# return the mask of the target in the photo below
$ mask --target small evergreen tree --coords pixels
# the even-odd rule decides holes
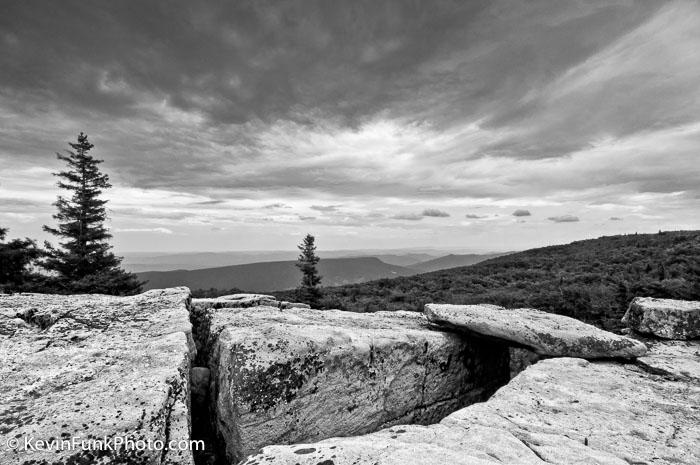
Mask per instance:
[[[298,247],[301,252],[296,265],[302,272],[302,278],[300,286],[297,289],[298,298],[303,302],[307,303],[313,307],[317,307],[320,301],[321,293],[319,286],[321,282],[321,277],[318,272],[317,265],[320,259],[315,253],[316,249],[314,236],[307,234],[302,242]]]
[[[35,241],[27,238],[23,239],[15,239],[8,242],[4,242],[7,232],[7,228],[0,228],[0,292],[14,292],[27,290],[31,288],[31,283],[39,277],[31,271],[31,267],[36,260],[42,256],[43,251],[37,247]]]
[[[138,293],[141,289],[141,284],[133,274],[126,272],[120,268],[121,258],[116,257],[111,251],[111,246],[107,241],[112,237],[104,225],[107,215],[105,207],[107,201],[100,198],[103,190],[111,187],[108,176],[100,171],[99,166],[101,162],[88,153],[94,147],[88,140],[86,135],[81,132],[78,136],[77,143],[70,143],[72,150],[67,150],[67,156],[57,153],[57,157],[68,165],[68,169],[54,174],[59,178],[58,187],[72,193],[70,198],[59,196],[54,204],[59,212],[52,217],[58,221],[58,228],[44,226],[44,230],[63,239],[60,248],[54,248],[47,242],[48,258],[42,266],[55,273],[60,290],[68,292],[87,292],[123,295]]]

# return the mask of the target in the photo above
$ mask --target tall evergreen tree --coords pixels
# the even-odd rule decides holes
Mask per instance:
[[[301,283],[297,290],[298,298],[302,301],[309,304],[313,307],[317,307],[320,301],[321,293],[319,286],[321,282],[321,277],[317,269],[317,265],[320,259],[315,253],[316,249],[314,236],[307,234],[302,242],[298,247],[301,252],[296,265],[302,272],[302,278]]]
[[[7,228],[0,228],[0,292],[13,292],[33,289],[32,283],[39,277],[31,271],[31,267],[38,258],[42,256],[43,252],[37,247],[35,241],[28,239],[14,239],[8,242],[4,242],[7,231]]]
[[[100,198],[103,190],[111,187],[108,176],[100,171],[99,166],[101,162],[88,153],[94,146],[88,140],[87,135],[81,132],[78,136],[77,143],[68,143],[73,150],[67,150],[65,156],[57,152],[57,157],[68,165],[66,170],[54,174],[59,178],[58,187],[72,193],[70,197],[59,196],[54,204],[59,211],[52,217],[58,221],[58,228],[44,226],[44,230],[63,239],[58,249],[46,244],[49,256],[43,265],[47,269],[56,273],[59,286],[63,290],[69,292],[90,292],[122,295],[140,292],[141,286],[135,275],[126,272],[120,268],[121,258],[116,257],[111,251],[111,246],[108,241],[111,237],[104,224],[107,217],[105,206],[107,201]]]

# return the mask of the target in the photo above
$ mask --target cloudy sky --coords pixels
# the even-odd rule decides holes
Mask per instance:
[[[115,187],[108,193],[114,243],[119,251],[289,249],[308,231],[317,235],[320,248],[453,247],[474,250],[512,250],[609,234],[700,228],[700,1],[684,1],[300,1],[296,2],[54,1],[5,0],[0,17],[0,226],[10,226],[10,235],[45,239],[40,225],[50,223],[56,182],[51,173],[62,167],[54,155],[85,130]]]

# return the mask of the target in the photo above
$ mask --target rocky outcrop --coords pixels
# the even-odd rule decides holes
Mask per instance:
[[[290,446],[270,446],[245,461],[246,465],[270,463],[296,465],[370,465],[462,464],[466,465],[507,464],[513,465],[582,464],[626,465],[633,464],[700,464],[700,387],[698,365],[687,366],[692,372],[683,374],[684,379],[649,370],[640,365],[611,362],[591,362],[578,358],[555,358],[541,361],[528,368],[486,402],[472,405],[456,412],[432,426],[396,426],[365,436],[330,439],[315,443]],[[697,343],[683,346],[674,344],[673,352],[690,360],[700,347]],[[670,356],[667,346],[657,346],[651,350],[650,359]]]
[[[194,349],[188,312],[189,290],[185,288],[154,291],[132,297],[112,297],[100,295],[65,296],[30,294],[0,296],[0,433],[0,464],[192,464],[192,455],[189,450],[165,449],[168,441],[189,441],[189,371]],[[133,448],[126,445],[117,450],[97,449],[100,441],[133,440]],[[42,445],[37,441],[48,441],[54,447],[49,450],[31,450]],[[136,451],[140,441],[154,446]],[[74,439],[82,442],[67,445]],[[13,439],[20,441],[15,448]]]
[[[643,343],[630,338],[614,334],[565,316],[548,313],[533,309],[507,309],[493,305],[460,305],[426,304],[425,313],[430,321],[444,327],[454,328],[471,334],[494,338],[531,349],[539,355],[550,356],[579,357],[588,359],[609,358],[632,358],[644,355],[647,349]]]
[[[284,301],[277,301],[274,296],[261,294],[234,294],[211,298],[193,299],[193,306],[200,308],[247,308],[259,306],[270,306],[283,309],[292,308],[310,308],[309,304],[299,303],[295,303]]]
[[[372,314],[265,307],[242,308],[211,308],[200,311],[199,318],[208,323],[207,340],[202,342],[209,355],[207,361],[212,374],[212,397],[216,425],[231,461],[242,458],[266,445],[313,441],[338,435],[348,436],[371,432],[393,424],[410,423],[429,424],[466,405],[483,400],[509,379],[507,346],[487,341],[474,341],[449,332],[436,331],[421,314],[405,312],[381,312]]]
[[[686,340],[700,337],[700,301],[686,301],[646,297],[646,298],[637,297],[631,303],[622,321],[630,328],[636,332],[668,339]]]

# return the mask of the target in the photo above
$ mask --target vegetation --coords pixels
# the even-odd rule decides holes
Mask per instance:
[[[296,296],[297,300],[307,303],[315,308],[318,307],[321,296],[321,292],[319,288],[321,281],[321,277],[318,271],[317,265],[320,259],[315,253],[316,249],[314,236],[307,234],[302,242],[298,247],[301,252],[298,258],[297,267],[302,271],[302,277],[300,285],[296,291]]]
[[[227,295],[231,295],[235,294],[244,293],[244,291],[238,288],[234,288],[223,290],[218,289],[214,288],[209,288],[207,289],[196,289],[191,292],[192,298],[213,298]]]
[[[680,231],[606,237],[535,249],[495,258],[474,265],[424,274],[323,289],[324,296],[320,302],[322,308],[336,308],[359,312],[371,312],[383,310],[406,310],[421,311],[425,303],[433,302],[463,304],[490,303],[510,307],[531,307],[550,312],[571,316],[609,330],[618,330],[622,327],[620,320],[632,298],[639,296],[700,300],[700,231]],[[276,292],[278,298],[288,300],[294,297],[288,292]]]
[[[14,239],[8,242],[4,242],[8,231],[8,228],[0,228],[0,292],[19,292],[28,290],[33,288],[41,278],[33,269],[33,265],[43,254],[42,250],[36,246],[36,242],[28,238],[22,239]]]
[[[42,266],[53,274],[57,290],[72,293],[91,292],[121,295],[139,293],[142,285],[133,274],[126,272],[120,268],[121,259],[115,256],[108,241],[111,237],[104,225],[107,215],[105,207],[107,201],[100,198],[103,190],[111,187],[108,176],[100,171],[99,166],[101,162],[88,153],[93,147],[85,134],[80,133],[77,142],[69,144],[74,151],[67,151],[67,155],[57,154],[58,158],[67,163],[68,169],[55,174],[60,180],[57,186],[72,193],[70,199],[60,196],[54,204],[58,211],[53,217],[58,221],[58,228],[44,226],[45,231],[64,239],[60,248],[55,248],[47,242],[47,257]]]

